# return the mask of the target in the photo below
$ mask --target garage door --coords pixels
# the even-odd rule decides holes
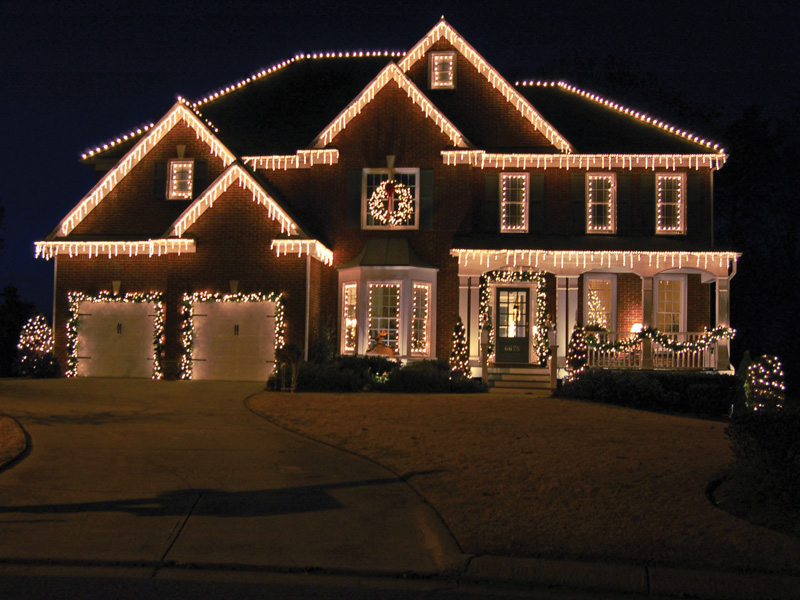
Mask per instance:
[[[77,342],[77,374],[81,376],[149,378],[153,375],[153,342],[155,323],[155,305],[151,303],[87,302],[80,303]]]
[[[194,341],[192,359],[192,379],[241,380],[266,380],[273,368],[275,341],[275,302],[200,302],[193,305]]]

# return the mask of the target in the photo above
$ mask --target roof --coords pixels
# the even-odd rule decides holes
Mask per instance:
[[[416,253],[407,238],[393,237],[376,237],[368,240],[365,246],[354,259],[337,267],[341,269],[356,267],[388,267],[393,266],[414,267],[434,269],[438,268],[422,260]]]
[[[548,235],[526,234],[489,234],[483,235],[473,233],[469,235],[455,236],[452,243],[452,248],[466,248],[480,250],[520,250],[534,248],[545,251],[611,251],[627,252],[631,251],[652,252],[702,252],[725,251],[729,249],[712,247],[706,243],[665,236],[607,235]]]

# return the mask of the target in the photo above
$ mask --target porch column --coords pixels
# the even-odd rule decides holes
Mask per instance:
[[[653,326],[655,320],[654,305],[655,307],[654,296],[654,277],[642,277],[642,327],[645,329]],[[642,341],[642,352],[641,369],[653,369],[652,350],[652,341],[648,339]]]
[[[565,368],[568,345],[572,330],[576,322],[576,313],[578,306],[578,276],[557,276],[557,310],[556,319],[558,354],[557,363],[559,368]]]
[[[480,364],[480,335],[479,324],[480,302],[480,276],[473,276],[469,278],[469,321],[467,325],[467,330],[470,364]]]
[[[469,276],[459,276],[459,315],[463,323],[467,333],[467,338],[469,349],[470,359],[474,351],[470,334],[469,305]]]
[[[728,327],[730,322],[729,309],[729,293],[730,277],[718,277],[716,280],[716,325]],[[721,371],[726,371],[730,369],[730,363],[729,340],[722,340],[717,343],[717,369]]]

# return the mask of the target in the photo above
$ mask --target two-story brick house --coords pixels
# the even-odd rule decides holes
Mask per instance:
[[[707,327],[728,326],[728,291],[738,255],[714,249],[712,222],[713,173],[725,163],[725,153],[710,142],[561,83],[509,83],[443,20],[407,52],[299,55],[196,102],[180,99],[158,123],[87,152],[83,161],[97,170],[98,183],[37,247],[38,255],[55,260],[55,334],[57,353],[71,374],[133,376],[172,374],[197,378],[264,379],[271,369],[275,348],[289,342],[306,349],[326,329],[335,328],[340,352],[364,354],[384,332],[384,342],[407,360],[448,356],[457,316],[465,323],[474,372],[479,374],[481,327],[491,326],[494,362],[535,365],[547,347],[547,321],[556,328],[559,364],[563,364],[569,333],[576,321],[602,326],[606,341],[626,338],[637,329],[653,327],[682,339]],[[702,355],[703,366],[727,369],[725,342],[714,356]],[[633,366],[651,366],[642,356]]]

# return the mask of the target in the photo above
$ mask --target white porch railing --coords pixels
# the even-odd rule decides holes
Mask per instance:
[[[590,345],[587,350],[587,366],[602,368],[639,369],[652,364],[652,368],[677,370],[702,369],[716,369],[717,343],[698,351],[678,352],[665,346],[658,342],[640,340],[624,350],[609,350],[603,351]],[[594,335],[602,343],[623,341],[631,337],[630,333],[607,332],[597,333],[587,332],[587,336]],[[705,334],[701,332],[681,332],[670,334],[670,337],[680,342],[691,342],[699,339]]]

